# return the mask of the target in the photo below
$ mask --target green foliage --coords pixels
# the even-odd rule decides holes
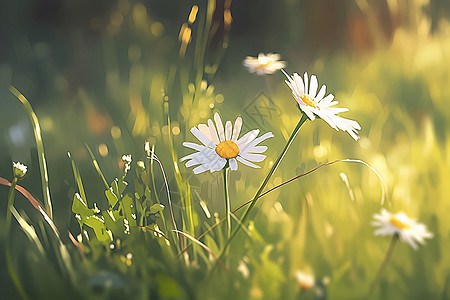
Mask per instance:
[[[136,173],[134,186],[135,190],[134,194],[130,193],[125,193],[128,184],[125,180],[116,178],[112,181],[109,188],[103,191],[110,206],[104,210],[100,210],[94,202],[94,208],[89,208],[85,200],[77,193],[74,194],[72,206],[72,211],[75,215],[80,226],[80,230],[86,235],[88,241],[95,237],[89,237],[89,233],[85,231],[88,227],[93,230],[96,239],[107,247],[115,240],[121,238],[130,233],[133,228],[140,227],[144,227],[152,224],[156,226],[156,221],[162,213],[164,209],[163,205],[159,203],[154,203],[151,199],[151,192],[148,186],[148,181],[141,180],[143,177],[148,178],[148,175],[143,168],[138,168]]]

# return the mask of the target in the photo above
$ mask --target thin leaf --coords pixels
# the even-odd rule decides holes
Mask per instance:
[[[91,158],[92,162],[94,166],[94,167],[101,178],[107,189],[109,186],[104,176],[102,171],[101,170],[97,161],[92,151],[88,145],[89,144],[85,143],[85,146],[88,151],[89,154]]]
[[[181,231],[178,231],[178,233],[186,237],[195,243],[200,246],[208,252],[216,261],[220,263],[225,270],[229,272],[230,271],[228,268],[218,257],[211,249],[197,239],[188,234]],[[175,231],[174,229],[173,231]]]
[[[33,226],[28,224],[28,223],[17,211],[12,205],[10,209],[12,213],[18,222],[23,231],[24,231],[29,239],[34,243],[41,254],[43,256],[45,256],[45,252],[41,242],[40,241]]]
[[[52,204],[50,194],[47,168],[42,138],[41,134],[41,130],[38,119],[31,105],[27,99],[13,86],[9,86],[10,91],[21,103],[23,107],[31,121],[36,142],[38,154],[38,158],[41,178],[41,183],[43,191],[44,203],[45,210],[50,219],[53,219]]]

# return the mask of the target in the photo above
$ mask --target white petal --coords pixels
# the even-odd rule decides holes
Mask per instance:
[[[200,124],[199,123],[198,128],[208,139],[212,141],[212,138],[208,125],[204,124]]]
[[[193,169],[194,174],[198,174],[206,171],[209,169],[208,166],[204,165],[201,165]]]
[[[309,91],[308,86],[308,75],[306,71],[304,74],[304,92],[305,94],[309,94],[308,91]]]
[[[271,138],[275,136],[270,132],[268,132],[257,138],[253,141],[243,146],[243,151],[247,152],[252,150],[249,150],[261,142],[269,138]]]
[[[220,171],[225,166],[227,161],[226,159],[219,156],[214,160],[209,162],[208,164],[211,172],[216,171]]]
[[[206,146],[213,148],[215,148],[215,146],[212,141],[205,136],[198,128],[194,127],[189,131],[196,137],[196,138]]]
[[[239,139],[237,140],[237,144],[239,148],[243,145],[248,143],[254,140],[258,135],[260,131],[258,130],[260,129],[256,129],[249,132],[244,135]]]
[[[294,88],[291,87],[291,88],[294,92],[294,89],[298,95],[297,95],[298,97],[303,95],[304,94],[307,87],[304,84],[302,78],[298,75],[300,74],[294,73],[293,78]]]
[[[205,147],[199,152],[197,152],[186,156],[181,159],[182,161],[190,159],[193,160],[198,163],[195,164],[208,164],[212,161],[214,161],[220,158],[220,157],[215,151],[215,150]],[[191,166],[193,162],[189,162],[189,166],[187,163],[187,167]]]
[[[330,94],[328,95],[320,101],[320,104],[324,106],[329,106],[331,102],[334,98],[334,95],[332,94]]]
[[[331,114],[326,114],[326,113],[322,111],[318,111],[317,113],[320,118],[321,118],[330,125],[330,127],[334,128],[334,129],[338,130],[338,127],[336,125],[335,120],[337,120],[335,115]]]
[[[232,128],[232,123],[229,121],[227,121],[225,125],[225,139],[227,140],[231,140]]]
[[[212,141],[215,145],[218,145],[220,143],[213,121],[210,119],[208,119],[208,124]]]
[[[199,151],[203,151],[201,150],[205,149],[205,146],[189,142],[184,142],[182,145],[189,148]]]
[[[238,167],[237,160],[234,158],[230,158],[228,162],[229,162],[230,169],[234,171],[238,169]]]
[[[250,149],[247,149],[247,152],[252,153],[263,153],[269,148],[266,146],[256,146]]]
[[[317,92],[318,84],[317,78],[314,74],[313,76],[312,74],[311,79],[309,93],[309,95],[310,97],[315,98]]]
[[[188,155],[181,158],[180,159],[179,161],[181,162],[187,160],[196,159],[199,154],[198,152],[194,153]]]
[[[275,53],[269,53],[267,56],[271,58],[272,60],[277,61],[281,58],[280,55],[281,54]]]
[[[255,168],[259,168],[261,167],[257,165],[250,162],[239,156],[237,156],[236,159],[240,162],[248,166]]]
[[[217,113],[215,113],[214,118],[216,125],[219,137],[221,142],[226,140],[225,139],[223,124],[220,115]]]
[[[191,160],[187,162],[186,162],[185,166],[188,167],[193,167],[191,166],[202,164],[202,162],[198,160],[194,159]],[[204,165],[206,165],[205,163]]]
[[[357,136],[355,131],[353,130],[347,130],[347,131],[352,138],[356,141],[360,138]]]
[[[235,122],[233,132],[232,138],[231,140],[235,142],[237,141],[237,139],[239,136],[242,126],[242,118],[240,117],[238,117]]]
[[[346,131],[356,140],[358,139],[357,134],[356,136],[357,130],[361,129],[359,123],[353,120],[342,118],[344,117],[334,116],[333,114],[333,121],[340,130]]]
[[[266,157],[265,155],[259,154],[255,154],[243,152],[238,154],[240,155],[239,156],[243,158],[252,162],[259,162],[263,161]]]
[[[322,85],[321,90],[320,88],[319,92],[315,98],[316,102],[320,102],[323,98],[325,96],[326,90],[326,86],[324,85]]]
[[[337,108],[326,108],[327,112],[328,112],[335,115],[339,113],[346,112],[350,110],[347,108],[335,107]]]

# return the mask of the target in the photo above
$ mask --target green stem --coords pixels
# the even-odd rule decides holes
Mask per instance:
[[[228,178],[229,168],[227,167],[223,169],[224,185],[224,192],[226,215],[227,238],[228,239],[229,239],[231,235],[231,219],[230,202],[228,192],[228,183],[227,176]]]
[[[15,189],[18,179],[19,178],[15,177],[11,184],[8,196],[8,201],[6,213],[6,223],[5,225],[6,239],[9,237],[11,224],[12,217],[12,213],[10,210],[10,206],[11,208],[14,204],[14,197]]]
[[[375,288],[379,282],[383,273],[385,270],[389,262],[391,257],[397,241],[399,237],[396,233],[392,238],[391,242],[388,249],[385,257],[379,269],[375,278],[371,284],[369,291],[369,296],[372,296],[373,293]]]
[[[154,170],[153,165],[154,167],[155,153],[155,145],[152,145],[151,152],[149,152],[150,156],[149,154],[148,158],[150,161],[150,172],[152,179],[152,184],[155,197],[158,204],[161,204],[160,199],[159,199],[156,187]],[[163,224],[165,232],[167,232],[168,231],[165,219],[164,214],[162,211],[160,214]]]
[[[5,228],[6,232],[5,237],[5,257],[8,271],[15,286],[19,293],[23,299],[29,299],[15,271],[13,266],[11,252],[9,244],[10,231],[12,218],[12,214],[11,209],[14,204],[14,199],[15,189],[18,179],[19,178],[15,177],[11,184],[8,196],[8,203],[6,213],[6,221]]]
[[[237,225],[230,237],[226,242],[224,247],[220,253],[217,261],[221,260],[226,250],[233,239],[244,224],[247,220],[251,212],[263,190],[269,181],[271,177],[278,167],[297,134],[302,126],[308,118],[304,113],[303,115],[294,129],[285,146],[281,153],[273,165],[262,184],[260,186],[252,200],[251,204],[250,204],[241,220]]]

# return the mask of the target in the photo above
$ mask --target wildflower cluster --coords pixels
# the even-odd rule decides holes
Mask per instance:
[[[228,240],[219,258],[224,254],[228,245],[241,225],[245,222],[256,201],[264,188],[266,183],[277,167],[303,123],[308,119],[312,121],[317,117],[324,120],[333,129],[347,132],[356,142],[359,138],[358,131],[362,128],[357,121],[347,119],[337,114],[348,111],[348,108],[336,107],[338,103],[333,94],[326,94],[326,85],[322,85],[319,90],[319,82],[315,75],[309,76],[306,71],[302,77],[297,73],[290,75],[282,69],[286,64],[277,53],[265,55],[260,53],[257,58],[247,57],[242,64],[251,72],[258,75],[271,74],[280,69],[286,77],[285,82],[290,89],[293,97],[303,115],[283,150],[258,191],[234,232],[230,234],[231,225],[226,173],[224,173],[224,185],[225,203],[227,218]],[[237,170],[238,162],[254,168],[261,168],[254,162],[261,162],[267,157],[263,153],[267,150],[267,146],[258,145],[274,135],[270,132],[266,133],[259,137],[259,129],[252,130],[239,137],[243,122],[241,117],[237,117],[233,125],[229,120],[225,124],[225,128],[219,114],[215,113],[214,122],[210,119],[204,124],[200,124],[196,127],[192,127],[190,131],[202,144],[184,142],[183,146],[198,151],[183,157],[180,161],[186,161],[186,167],[194,167],[193,172],[197,174],[207,171],[213,172],[225,169]],[[434,236],[423,225],[407,217],[405,213],[392,214],[383,209],[380,214],[374,214],[372,225],[380,227],[375,231],[375,235],[393,235],[393,242],[390,247],[377,277],[371,287],[373,287],[384,269],[391,254],[397,237],[411,245],[414,250],[418,249],[417,243],[424,244],[425,240]],[[305,292],[315,286],[315,279],[313,275],[298,271],[294,274],[301,289]],[[245,264],[240,264],[239,271],[246,275]]]

